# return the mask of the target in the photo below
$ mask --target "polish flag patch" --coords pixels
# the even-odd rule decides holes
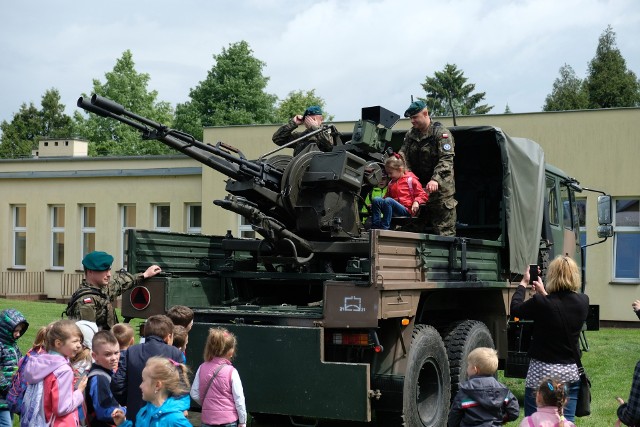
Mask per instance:
[[[449,134],[447,133],[443,133],[442,136],[442,138],[446,138],[445,139],[449,137]]]
[[[92,298],[88,297],[83,299],[83,303],[87,304],[92,302]]]

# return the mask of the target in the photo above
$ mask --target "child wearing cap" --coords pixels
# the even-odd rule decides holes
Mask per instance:
[[[12,378],[18,367],[18,363],[22,356],[16,341],[27,331],[29,325],[24,316],[18,310],[12,309],[5,309],[0,314],[0,426],[12,426],[12,414],[9,410],[6,399],[11,383]]]
[[[299,114],[290,119],[288,123],[280,127],[273,135],[272,139],[275,144],[281,146],[303,137],[321,128],[323,121],[323,113],[321,107],[313,105],[307,108],[302,115]],[[314,145],[313,149],[328,152],[332,151],[334,144],[328,129],[305,138],[295,144],[292,148],[294,148],[294,156],[296,156],[304,151],[309,146]],[[305,125],[305,130],[301,132],[295,131],[299,125]]]

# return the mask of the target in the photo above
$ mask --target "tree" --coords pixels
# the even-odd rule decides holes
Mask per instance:
[[[42,109],[38,110],[33,103],[21,105],[20,109],[13,117],[11,122],[3,121],[0,125],[2,132],[0,148],[0,157],[7,158],[17,158],[30,156],[33,149],[37,148],[38,141],[43,138],[67,138],[75,135],[73,119],[64,113],[65,105],[60,103],[60,95],[57,89],[53,88],[46,91],[41,100]]]
[[[485,98],[486,92],[472,93],[475,89],[475,84],[467,83],[468,79],[464,75],[463,70],[458,70],[456,64],[446,64],[444,70],[440,72],[436,71],[433,77],[427,77],[425,82],[422,86],[426,93],[427,97],[426,102],[430,112],[435,116],[452,115],[462,115],[485,114],[489,112],[493,107],[486,104],[478,105]]]
[[[169,103],[156,100],[158,95],[157,91],[148,91],[147,87],[150,79],[149,75],[145,73],[139,73],[135,70],[135,66],[131,52],[127,49],[116,63],[112,71],[105,73],[105,84],[96,79],[93,80],[93,93],[106,97],[124,106],[124,108],[134,113],[171,127],[173,120],[173,109]],[[101,117],[92,113],[86,118],[77,111],[75,117],[80,134],[89,141],[89,155],[149,155],[173,153],[174,152],[159,141],[143,141],[139,132],[128,126],[120,123],[112,119]]]
[[[189,92],[190,101],[177,105],[175,127],[186,132],[190,133],[198,139],[202,140],[202,126],[213,126],[264,123],[273,123],[275,119],[275,106],[277,96],[264,92],[270,78],[263,76],[262,71],[266,64],[253,56],[253,52],[246,41],[242,41],[230,44],[228,48],[223,48],[221,54],[212,56],[216,62],[208,73],[207,77]]]
[[[508,104],[508,102],[505,107],[504,114],[511,114],[512,112]]]
[[[559,111],[589,109],[589,97],[584,81],[578,78],[572,67],[565,63],[559,70],[560,76],[554,81],[552,92],[545,98],[545,103],[542,107],[543,111]]]
[[[301,114],[310,106],[315,105],[320,106],[324,114],[324,119],[328,121],[333,120],[333,116],[327,114],[325,107],[325,100],[315,94],[315,89],[304,92],[300,90],[290,92],[285,99],[281,101],[276,109],[276,113],[275,120],[280,123],[286,122],[295,115]]]
[[[615,39],[616,35],[611,26],[608,26],[599,39],[596,54],[589,64],[586,83],[589,99],[589,108],[631,107],[640,105],[640,83],[635,74],[626,68],[626,62],[616,44]]]

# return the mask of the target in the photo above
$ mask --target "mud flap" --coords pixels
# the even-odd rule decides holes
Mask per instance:
[[[238,340],[237,353],[232,363],[238,370],[243,385],[247,408],[249,412],[359,421],[371,421],[370,388],[370,373],[368,364],[322,362],[324,333],[322,329],[284,326],[268,326],[198,323],[193,326],[190,336],[203,338],[193,340],[194,348],[188,347],[188,360],[200,360],[204,343],[210,327],[219,326],[227,328],[235,334]]]

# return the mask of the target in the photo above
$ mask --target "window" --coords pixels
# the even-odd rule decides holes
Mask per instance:
[[[579,237],[580,245],[582,246],[586,245],[586,221],[587,203],[587,199],[577,199],[576,202],[577,217],[579,229]]]
[[[154,206],[154,229],[160,231],[170,231],[170,205],[166,204],[159,204]]]
[[[640,198],[633,199],[621,199],[615,200],[614,226],[614,279],[617,281],[637,283],[640,278],[640,213],[639,206]]]
[[[201,224],[202,208],[200,204],[187,204],[187,233],[197,234],[201,234]]]
[[[558,203],[557,194],[555,188],[555,181],[553,178],[547,177],[546,182],[548,201],[548,212],[549,222],[554,225],[559,225],[558,208]]]
[[[13,241],[12,268],[26,268],[26,234],[27,230],[26,225],[26,206],[20,205],[12,206],[13,216],[12,226]]]
[[[95,227],[96,223],[95,218],[95,205],[85,205],[81,207],[81,247],[82,249],[81,260],[89,253],[95,250],[95,235],[96,231]]]
[[[126,238],[126,230],[132,229],[136,227],[136,205],[123,205],[120,207],[121,227],[121,240],[120,244],[122,260],[123,264],[123,268],[127,269],[128,267],[127,258],[128,242]]]
[[[51,234],[52,238],[51,240],[52,244],[51,261],[51,269],[64,269],[64,252],[65,222],[65,206],[51,206]]]
[[[240,238],[256,238],[256,233],[253,229],[251,224],[242,216],[238,214],[238,233],[237,233]]]

